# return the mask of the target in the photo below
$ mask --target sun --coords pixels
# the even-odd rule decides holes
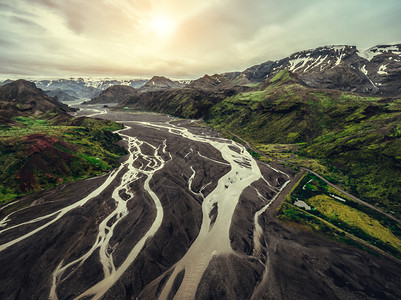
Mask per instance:
[[[164,39],[171,35],[173,32],[176,26],[175,22],[170,18],[164,15],[156,15],[151,18],[150,25],[152,31],[160,38]]]

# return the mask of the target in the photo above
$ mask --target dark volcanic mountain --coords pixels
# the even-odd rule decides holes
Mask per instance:
[[[143,92],[156,91],[169,89],[180,88],[184,87],[186,85],[179,82],[171,80],[165,77],[159,76],[154,76],[144,85],[140,88],[139,88],[138,92]]]
[[[130,87],[119,85],[110,87],[100,94],[99,96],[92,99],[85,104],[110,103],[120,103],[120,105],[124,105],[124,103],[128,103],[132,106],[134,102],[138,102],[135,107],[145,108],[149,110],[162,110],[156,107],[158,103],[154,103],[161,94],[163,94],[163,99],[174,98],[176,94],[180,95],[183,90],[185,95],[187,93],[182,89],[187,85],[176,81],[173,81],[167,78],[159,76],[155,76],[147,82],[147,83],[137,90]],[[171,105],[175,105],[173,102]]]
[[[249,81],[241,72],[234,72],[232,73],[216,74],[211,76],[207,75],[192,82],[188,85],[188,88],[200,89],[205,90],[222,90],[231,88],[235,86],[242,86],[250,83],[250,79]]]
[[[359,93],[384,97],[395,97],[401,95],[401,44],[392,46],[377,46],[364,51],[359,51],[353,46],[338,46],[324,47],[295,53],[288,57],[277,61],[271,61],[249,68],[242,72],[236,72],[211,75],[207,75],[192,82],[180,90],[179,85],[173,86],[171,80],[161,77],[155,77],[139,90],[141,93],[123,99],[119,106],[129,106],[136,108],[171,113],[186,117],[201,117],[200,111],[206,111],[210,104],[241,92],[264,90],[273,78],[282,71],[288,70],[292,77],[296,79],[297,83],[309,88],[328,89]],[[161,91],[167,92],[161,95]],[[190,104],[187,105],[186,98]]]
[[[55,98],[50,97],[44,93],[41,89],[36,88],[34,83],[21,79],[2,86],[0,88],[0,117],[1,123],[7,123],[14,117],[19,116],[44,114],[46,112],[70,112],[75,110],[60,102]]]
[[[125,97],[122,102],[119,103],[118,107],[125,107],[127,106],[134,109],[162,112],[177,115],[175,116],[200,118],[204,116],[211,107],[226,97],[227,93],[231,95],[231,91],[224,92],[217,92],[199,89],[187,88],[181,89],[172,89],[144,92],[138,93]]]
[[[339,90],[390,97],[401,95],[401,44],[391,46],[378,46],[362,51],[358,50],[355,46],[327,46],[295,53],[288,57],[275,61],[269,61],[249,68],[242,72],[236,72],[211,75],[207,75],[194,81],[187,86],[191,88],[209,90],[222,90],[242,87],[243,89],[251,87],[273,77],[282,70],[286,69],[297,75],[308,87]]]
[[[377,46],[364,51],[359,51],[355,46],[340,46],[322,47],[312,50],[301,51],[281,60],[275,61],[269,61],[260,65],[254,66],[241,73],[252,82],[261,82],[268,78],[271,78],[281,70],[286,69],[298,75],[309,87],[335,89],[354,92],[387,96],[394,96],[401,95],[401,45],[396,45],[392,46]]]
[[[100,95],[96,97],[91,99],[88,103],[92,104],[103,103],[101,104],[108,103],[118,103],[124,100],[125,97],[132,95],[136,93],[136,89],[133,88],[129,86],[119,85],[115,85],[110,87],[103,91]]]

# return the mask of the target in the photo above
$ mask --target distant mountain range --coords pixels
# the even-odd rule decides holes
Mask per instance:
[[[118,85],[131,87],[134,89],[126,89],[126,94],[162,91],[186,88],[213,92],[233,89],[239,92],[254,90],[257,85],[267,81],[282,70],[286,69],[297,75],[304,85],[313,88],[333,89],[386,97],[396,97],[401,95],[401,44],[397,45],[382,45],[373,47],[367,50],[359,50],[354,46],[327,46],[298,52],[279,60],[266,62],[251,67],[241,72],[234,72],[219,74],[207,75],[195,80],[173,80],[160,76],[155,76],[150,79],[134,79],[130,80],[77,78],[50,80],[33,80],[37,87],[43,90],[50,96],[57,96],[60,101],[67,102],[79,99],[86,100],[92,99],[92,103],[105,103],[106,98],[97,99],[101,92],[110,87]],[[110,92],[107,101],[120,102],[124,97],[120,91],[119,96],[114,98]],[[10,80],[5,80],[0,85],[12,82]]]
[[[243,92],[262,89],[277,74],[283,70],[287,70],[296,76],[303,85],[310,88],[331,89],[385,97],[396,97],[401,95],[401,45],[393,45],[389,46],[376,46],[360,52],[355,46],[327,46],[295,53],[288,57],[275,61],[269,61],[249,68],[241,72],[235,72],[211,75],[206,75],[198,79],[184,83],[176,82],[164,77],[155,76],[140,88],[127,90],[125,95],[120,93],[115,97],[109,93],[108,101],[120,102],[124,105],[131,105],[138,107],[137,103],[147,102],[145,98],[157,98],[162,91],[164,96],[171,99],[178,90],[187,95],[189,89],[197,93],[223,93],[224,97],[230,89],[233,92]],[[103,103],[104,98],[99,98],[94,97],[90,103]]]
[[[327,46],[295,53],[288,57],[275,61],[269,61],[249,68],[242,72],[238,72],[205,76],[191,83],[188,87],[207,89],[224,89],[236,87],[246,87],[256,83],[261,83],[273,77],[280,71],[286,69],[295,74],[303,81],[306,86],[314,88],[323,88],[386,96],[401,96],[401,45],[394,45],[390,46],[377,46],[361,52],[354,46]]]
[[[95,79],[72,78],[68,79],[44,80],[33,80],[32,82],[36,84],[36,86],[46,92],[50,96],[57,96],[60,101],[75,101],[78,99],[90,99],[99,95],[101,92],[109,87],[116,85],[120,85],[129,86],[135,88],[139,88],[149,81],[146,79],[119,80],[109,79]],[[2,85],[13,82],[11,80],[6,80],[0,83]]]

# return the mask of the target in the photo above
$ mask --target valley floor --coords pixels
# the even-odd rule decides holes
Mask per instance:
[[[155,114],[135,114],[122,111],[111,111],[89,107],[94,111],[81,113],[113,120],[124,124],[125,128],[119,131],[129,154],[122,158],[120,167],[103,176],[67,184],[27,196],[0,208],[0,263],[3,267],[0,276],[0,299],[7,299],[134,299],[378,299],[401,299],[401,262],[393,257],[374,254],[317,235],[303,228],[285,225],[276,218],[276,210],[302,176],[276,162],[268,164],[256,161],[243,145],[222,138],[216,133],[189,120],[173,120],[169,117]]]

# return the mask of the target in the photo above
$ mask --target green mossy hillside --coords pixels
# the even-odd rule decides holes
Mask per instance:
[[[313,174],[310,173],[303,177],[295,188],[278,210],[278,216],[281,220],[289,222],[296,222],[310,228],[314,231],[327,235],[337,240],[348,243],[353,244],[365,249],[364,242],[372,245],[401,259],[401,225],[388,217],[366,206],[354,201],[345,195],[341,194],[322,180]]]
[[[3,204],[21,195],[54,186],[58,184],[101,174],[119,165],[118,160],[122,155],[126,154],[126,150],[116,144],[121,138],[110,131],[119,129],[123,126],[112,121],[87,118],[72,118],[68,115],[58,114],[48,114],[37,117],[17,117],[13,119],[15,126],[0,126],[0,204]]]
[[[211,108],[205,118],[206,122],[216,129],[236,134],[250,142],[262,151],[269,145],[276,144],[288,145],[286,153],[280,152],[279,158],[288,162],[314,169],[357,196],[401,218],[401,100],[366,97],[350,93],[331,90],[320,90],[308,88],[301,84],[287,71],[280,71],[262,91],[242,93],[226,98]]]

